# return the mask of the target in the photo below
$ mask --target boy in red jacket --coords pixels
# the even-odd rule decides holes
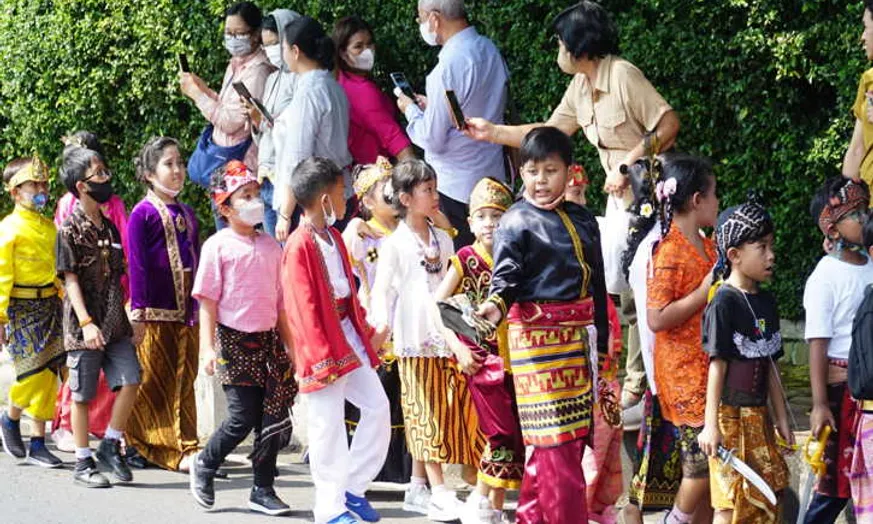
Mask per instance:
[[[285,309],[292,333],[294,358],[300,392],[307,395],[309,454],[311,472],[316,491],[314,513],[316,523],[353,523],[358,521],[352,513],[366,522],[377,522],[380,517],[364,496],[368,485],[380,470],[387,455],[390,438],[389,403],[375,369],[380,361],[374,349],[381,347],[387,332],[377,332],[366,323],[364,311],[357,298],[349,258],[339,231],[331,227],[337,218],[346,215],[342,171],[329,160],[313,157],[301,163],[292,174],[291,188],[297,202],[304,210],[303,220],[287,241],[282,264],[282,285]],[[344,422],[344,403],[346,399],[361,410],[361,418],[352,442],[348,446]]]

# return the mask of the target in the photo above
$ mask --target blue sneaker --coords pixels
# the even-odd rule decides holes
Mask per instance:
[[[374,509],[365,497],[358,497],[346,491],[346,507],[360,518],[366,522],[378,522],[382,516]]]
[[[346,512],[331,520],[326,524],[356,524],[359,522],[350,512]]]

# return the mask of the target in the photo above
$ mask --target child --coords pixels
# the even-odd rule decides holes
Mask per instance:
[[[113,194],[112,177],[99,153],[83,147],[69,146],[64,151],[61,177],[67,189],[80,200],[77,208],[63,223],[57,239],[57,273],[65,281],[66,293],[64,304],[64,337],[70,386],[73,398],[72,421],[76,460],[73,481],[87,487],[109,487],[109,480],[96,469],[88,443],[88,404],[94,398],[99,371],[103,369],[109,387],[117,393],[108,427],[97,451],[97,458],[112,468],[115,478],[123,482],[131,481],[133,476],[119,453],[119,441],[126,426],[136,394],[140,378],[140,366],[131,340],[132,332],[125,310],[121,276],[126,273],[120,235],[114,225],[101,212],[100,205],[108,201]]]
[[[870,363],[873,356],[873,334],[869,330],[870,322],[873,322],[873,281],[866,288],[865,297],[856,315],[853,326],[853,340],[851,348],[851,358],[848,371],[850,385],[854,383],[861,385],[864,391],[856,392],[853,385],[853,392],[859,399],[858,411],[854,425],[856,438],[850,473],[851,491],[856,518],[860,521],[873,517],[873,399],[870,394],[873,385],[870,381]],[[873,258],[873,222],[869,213],[867,221],[864,227],[864,243],[868,256]]]
[[[446,335],[459,363],[467,375],[467,382],[478,418],[480,428],[488,441],[480,462],[476,489],[467,499],[461,520],[465,523],[489,523],[501,521],[505,490],[520,488],[524,465],[525,450],[523,444],[510,367],[506,326],[504,321],[493,335],[479,346],[463,336]],[[491,281],[493,241],[501,217],[513,203],[512,192],[501,182],[486,176],[475,185],[470,196],[470,228],[477,240],[473,245],[463,247],[450,260],[451,265],[434,297],[443,301],[453,295],[465,294],[474,307],[478,307],[488,296]]]
[[[65,380],[58,395],[55,416],[52,422],[52,437],[60,451],[73,452],[75,448],[72,434],[71,415],[72,398],[68,381]],[[100,372],[95,398],[89,403],[89,433],[102,439],[109,422],[115,396],[107,385],[104,374]],[[107,203],[100,205],[103,213],[116,227],[120,234],[124,253],[128,254],[127,229],[128,217],[124,202],[118,195],[113,195]],[[85,147],[103,155],[103,148],[97,136],[90,132],[81,130],[61,139],[65,147]],[[54,218],[55,227],[60,228],[65,219],[72,214],[78,204],[78,199],[68,191],[57,203]],[[129,283],[126,273],[122,278],[122,284],[125,294],[125,301],[129,298]]]
[[[704,429],[698,437],[701,450],[709,456],[711,500],[716,523],[775,523],[781,521],[779,507],[771,505],[762,494],[731,469],[721,466],[715,456],[721,446],[735,452],[736,456],[759,474],[776,493],[788,487],[788,470],[777,443],[767,399],[772,399],[773,419],[780,436],[790,445],[795,441],[789,426],[784,395],[775,361],[783,355],[778,309],[774,298],[769,292],[760,289],[760,284],[770,279],[775,258],[773,250],[774,225],[768,213],[754,198],[745,204],[728,209],[719,218],[716,233],[719,258],[716,274],[725,280],[709,303],[704,313],[703,346],[710,356]]]
[[[529,132],[521,146],[521,172],[525,185],[524,200],[512,206],[502,218],[495,237],[494,266],[489,297],[478,312],[493,323],[508,320],[509,350],[524,444],[533,446],[523,477],[517,512],[518,523],[559,522],[563,524],[588,523],[586,485],[582,467],[583,452],[591,430],[597,372],[603,377],[603,370],[594,370],[592,352],[597,351],[597,362],[604,366],[607,362],[609,333],[607,299],[599,232],[594,216],[584,207],[564,202],[569,167],[572,163],[572,143],[565,133],[554,127],[542,127]],[[591,329],[596,328],[596,342]]]
[[[397,226],[397,211],[385,200],[384,191],[386,184],[390,184],[393,167],[387,159],[379,156],[375,164],[361,166],[356,172],[354,185],[360,208],[361,218],[353,218],[343,234],[344,241],[350,255],[353,272],[359,281],[358,298],[365,309],[370,308],[370,296],[378,265],[381,245]],[[391,343],[388,339],[382,348],[381,364],[377,371],[391,406],[391,438],[388,456],[382,469],[374,480],[404,484],[408,483],[411,475],[412,460],[407,448],[401,403],[400,379]],[[346,403],[346,423],[352,436],[360,414],[352,404]]]
[[[197,422],[194,385],[198,367],[197,304],[190,297],[198,260],[199,230],[194,210],[177,199],[186,181],[186,167],[176,139],[156,136],[146,143],[135,160],[138,180],[147,187],[147,194],[133,209],[128,223],[130,288],[131,292],[130,313],[140,362],[143,369],[140,385],[128,429],[128,456],[137,456],[164,469],[187,472],[191,457],[198,448]]]
[[[380,364],[374,348],[381,348],[387,336],[384,330],[375,331],[366,323],[364,311],[353,291],[353,278],[348,255],[339,232],[331,226],[346,212],[342,171],[330,160],[314,157],[302,162],[294,171],[291,182],[295,200],[305,210],[302,222],[289,238],[284,254],[281,273],[285,308],[293,335],[293,351],[301,393],[307,395],[309,451],[310,467],[316,491],[314,513],[316,523],[357,523],[350,511],[369,523],[381,518],[364,497],[368,485],[378,473],[387,455],[390,437],[389,403],[374,368]],[[347,441],[344,425],[344,403],[346,399],[360,409],[361,417],[350,446]]]
[[[214,476],[221,463],[254,429],[256,433],[252,462],[254,479],[248,508],[261,513],[276,516],[290,513],[290,508],[276,494],[273,487],[277,456],[280,448],[290,440],[291,428],[289,410],[296,391],[292,370],[283,346],[290,343],[280,289],[281,249],[277,242],[267,234],[255,228],[263,222],[265,207],[259,196],[259,182],[241,161],[231,161],[213,175],[211,191],[216,208],[229,227],[221,230],[205,242],[192,294],[200,303],[200,346],[205,358],[204,371],[210,376],[217,373],[227,398],[228,416],[191,463],[189,478],[191,491],[196,501],[205,508],[212,508],[214,501]]]
[[[484,446],[467,386],[446,342],[442,324],[433,295],[446,272],[453,249],[449,235],[428,220],[437,214],[439,202],[436,186],[436,174],[428,164],[419,160],[406,160],[393,169],[391,202],[403,219],[393,234],[383,243],[371,300],[371,317],[375,326],[392,327],[394,352],[398,359],[407,442],[414,460],[423,463],[424,468],[414,467],[412,482],[407,495],[408,502],[425,499],[425,482],[429,479],[432,491],[427,510],[429,520],[448,521],[457,520],[460,503],[454,492],[445,488],[442,463],[477,465]]]
[[[681,471],[679,467],[679,450],[676,444],[676,428],[662,417],[654,375],[654,355],[655,335],[649,327],[645,308],[639,308],[637,314],[641,357],[643,361],[647,387],[643,399],[644,416],[641,423],[633,469],[634,473],[629,490],[629,503],[623,510],[624,522],[642,524],[642,510],[669,510],[672,506],[681,481]],[[647,304],[647,283],[652,252],[660,237],[661,227],[656,210],[657,202],[655,191],[659,181],[662,163],[662,157],[648,156],[629,166],[627,173],[634,195],[634,202],[629,210],[631,214],[628,247],[622,257],[622,265],[637,304]],[[663,156],[669,159],[669,153]]]
[[[810,346],[810,379],[814,405],[810,417],[810,428],[813,437],[817,437],[826,423],[834,430],[826,443],[824,455],[827,468],[819,482],[805,518],[806,523],[833,523],[851,496],[848,473],[851,467],[854,436],[852,425],[855,417],[856,403],[851,399],[847,384],[847,363],[851,341],[852,324],[866,286],[873,281],[873,263],[867,257],[862,244],[862,230],[870,197],[866,183],[835,177],[825,183],[813,200],[810,211],[825,236],[834,246],[832,252],[821,259],[807,281],[804,293],[806,320],[805,336]]]
[[[711,511],[708,499],[709,477],[707,456],[700,450],[697,438],[704,424],[705,396],[709,360],[701,345],[701,320],[712,278],[712,269],[716,260],[715,244],[700,234],[701,228],[714,226],[719,212],[715,178],[708,161],[685,155],[674,155],[664,164],[662,181],[656,185],[656,196],[661,208],[662,224],[662,239],[653,256],[647,287],[648,298],[647,319],[649,327],[655,332],[654,369],[662,416],[676,427],[682,474],[682,480],[673,506],[666,520],[668,524],[688,523],[693,516],[706,519]]]
[[[48,168],[40,159],[15,159],[3,170],[3,184],[15,202],[15,209],[0,222],[0,349],[6,346],[12,357],[16,379],[10,388],[9,406],[0,419],[0,435],[5,452],[16,459],[27,458],[28,463],[50,468],[60,467],[63,463],[45,447],[45,423],[53,417],[57,388],[57,372],[64,354],[62,334],[62,309],[56,285],[54,248],[56,230],[51,221],[40,214],[48,202]],[[29,450],[25,450],[20,431],[21,412],[26,412],[34,421]]]

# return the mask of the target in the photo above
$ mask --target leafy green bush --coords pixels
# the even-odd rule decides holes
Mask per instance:
[[[786,316],[800,317],[803,282],[821,253],[821,238],[806,211],[809,198],[822,179],[836,174],[853,124],[850,109],[858,79],[865,66],[858,39],[861,31],[861,2],[848,5],[836,0],[703,0],[605,0],[620,27],[623,56],[638,65],[680,114],[683,124],[678,147],[713,157],[716,163],[723,206],[740,201],[750,188],[761,191],[778,223],[778,276],[774,286]],[[78,128],[96,131],[106,143],[110,165],[118,174],[117,189],[131,206],[144,192],[133,178],[132,157],[149,136],[163,134],[178,137],[190,151],[206,121],[178,91],[175,53],[188,52],[192,69],[217,88],[228,59],[221,44],[221,14],[229,2],[214,0],[5,0],[0,8],[0,62],[4,67],[0,96],[0,161],[35,151],[47,159],[56,159],[61,149],[59,137]],[[549,29],[550,20],[570,1],[469,0],[470,18],[500,46],[512,71],[513,90],[523,121],[546,119],[570,81],[555,65],[556,45]],[[402,71],[420,89],[437,53],[420,40],[416,19],[416,0],[314,0],[283,2],[260,2],[264,10],[286,6],[331,24],[337,17],[358,13],[374,26],[378,43],[376,79],[389,90],[388,71]],[[577,140],[579,157],[597,182],[603,178],[595,152],[579,134]],[[211,227],[207,201],[202,191],[189,186],[182,197],[197,206],[204,229]],[[589,194],[596,207],[604,201],[595,187]]]

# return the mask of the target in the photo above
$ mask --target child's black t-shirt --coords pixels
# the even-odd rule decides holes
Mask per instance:
[[[703,330],[703,348],[714,358],[726,360],[728,364],[722,396],[722,403],[734,406],[762,406],[766,404],[769,374],[772,370],[774,362],[783,355],[778,309],[775,299],[769,292],[761,291],[755,294],[748,294],[728,284],[723,284],[705,310]]]

